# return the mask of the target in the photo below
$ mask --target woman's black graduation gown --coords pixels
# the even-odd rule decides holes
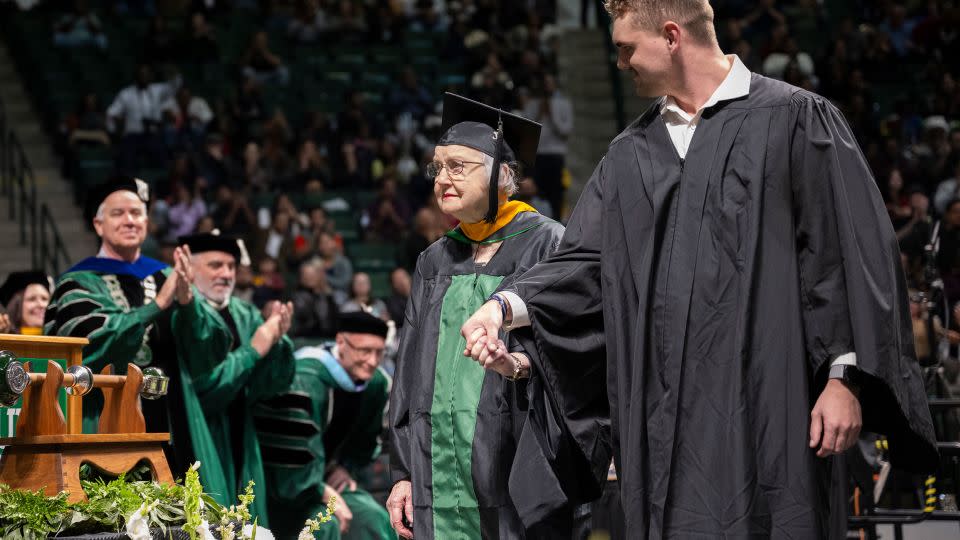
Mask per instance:
[[[533,325],[526,332],[528,348],[542,352],[537,362],[563,370],[555,361],[602,346],[596,335],[605,335],[608,389],[622,497],[630,538],[826,538],[829,533],[830,459],[819,459],[808,446],[810,411],[824,384],[824,369],[838,354],[855,351],[860,369],[868,375],[861,391],[864,430],[888,434],[894,465],[925,471],[937,466],[932,427],[913,346],[906,290],[896,239],[868,167],[842,115],[823,97],[753,74],[749,95],[705,109],[685,161],[679,158],[660,115],[659,102],[615,139],[586,187],[557,252],[508,287],[526,301]],[[571,424],[579,414],[576,407],[563,412]],[[586,453],[590,440],[579,440]]]
[[[473,245],[444,236],[419,255],[400,342],[396,374],[389,404],[392,475],[395,481],[412,480],[414,512],[413,531],[417,539],[518,539],[526,537],[559,538],[571,535],[572,506],[568,505],[543,525],[548,531],[526,534],[507,490],[516,449],[522,437],[528,446],[533,435],[523,433],[528,410],[544,402],[533,393],[540,387],[536,380],[513,382],[492,371],[484,371],[477,363],[462,355],[466,343],[460,334],[460,326],[500,285],[505,284],[556,249],[563,231],[563,226],[536,213],[521,213],[491,237],[506,238],[490,262],[480,267],[474,264]],[[533,448],[524,455],[528,457],[539,453]]]

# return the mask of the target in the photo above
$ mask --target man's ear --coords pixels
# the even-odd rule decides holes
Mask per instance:
[[[671,51],[675,49],[679,44],[681,40],[681,34],[682,34],[680,26],[676,22],[668,21],[663,25],[663,35]]]

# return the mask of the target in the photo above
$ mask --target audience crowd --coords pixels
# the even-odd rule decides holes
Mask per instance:
[[[151,178],[157,196],[152,207],[151,245],[160,258],[168,258],[179,235],[214,229],[246,238],[254,265],[244,284],[258,304],[280,297],[296,298],[305,310],[295,330],[302,335],[330,335],[329,319],[340,309],[366,309],[395,320],[401,310],[372,296],[369,276],[355,271],[348,256],[353,242],[389,244],[400,269],[411,272],[418,253],[452,226],[434,204],[429,181],[422,172],[439,134],[442,90],[450,90],[536,119],[545,125],[536,170],[527,172],[518,195],[559,220],[569,211],[563,201],[566,141],[573,129],[572,105],[558,88],[557,57],[561,36],[556,26],[556,2],[498,2],[491,0],[286,0],[195,3],[179,15],[189,22],[176,34],[153,4],[100,6],[151,19],[132,82],[104,104],[91,92],[63,123],[63,147],[109,144],[120,172],[165,171],[161,178]],[[960,53],[960,4],[949,0],[895,2],[891,0],[714,0],[722,49],[739,56],[751,70],[820,93],[842,109],[870,164],[900,241],[909,282],[921,301],[916,317],[929,318],[930,284],[941,278],[946,299],[960,299]],[[326,107],[311,107],[292,118],[270,96],[285,93],[302,78],[297,69],[320,45],[352,46],[358,51],[402,44],[411,35],[435,37],[435,61],[461,67],[460,77],[425,82],[420,65],[399,62],[390,73],[364,74],[361,81],[385,76],[387,84],[375,92],[355,81]],[[110,47],[99,13],[83,0],[57,18],[52,37],[56,47]],[[228,64],[214,22],[236,10],[249,10],[261,24],[248,34],[249,45],[236,61]],[[181,73],[196,70],[231,81],[227,95],[205,96],[189,87]],[[958,322],[941,316],[942,335],[959,345]],[[936,253],[925,250],[934,231],[939,239]],[[395,292],[409,276],[391,278]],[[369,193],[360,200],[348,194]]]
[[[239,289],[260,305],[281,297],[294,298],[298,308],[295,335],[331,337],[337,312],[362,308],[400,324],[401,305],[371,296],[370,275],[355,271],[348,257],[351,242],[392,246],[386,258],[397,261],[389,283],[394,295],[402,295],[419,252],[449,229],[453,223],[439,212],[423,170],[433,153],[433,142],[440,135],[442,92],[447,89],[511,111],[539,118],[545,125],[542,166],[528,173],[520,194],[548,214],[559,217],[562,209],[565,140],[572,128],[572,105],[557,87],[555,7],[551,2],[520,3],[473,0],[450,2],[442,0],[368,1],[300,0],[198,4],[181,15],[189,22],[178,36],[149,2],[143,16],[151,17],[131,85],[118,89],[112,102],[101,103],[92,91],[63,123],[63,145],[69,155],[85,145],[110,145],[116,171],[140,176],[162,170],[160,178],[146,178],[154,186],[149,251],[160,259],[169,259],[179,236],[215,229],[245,238],[253,263],[253,272],[242,277]],[[442,86],[424,83],[416,65],[396,64],[384,90],[376,93],[354,81],[330,107],[305,109],[301,117],[291,117],[271,96],[289,93],[300,77],[295,68],[324,44],[353,44],[357,49],[402,43],[408,35],[431,36],[441,47],[429,53],[462,72]],[[263,25],[250,33],[248,46],[234,66],[226,63],[213,22],[235,10],[250,10]],[[226,95],[205,96],[191,88],[181,73],[222,73],[230,82]],[[66,47],[106,47],[106,39],[59,37],[69,29],[66,22],[56,28],[55,44]],[[80,0],[61,18],[98,28],[97,13]]]

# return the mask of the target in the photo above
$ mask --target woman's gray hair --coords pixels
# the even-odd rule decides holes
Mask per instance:
[[[520,179],[519,163],[513,162],[505,162],[501,164],[501,168],[498,187],[500,191],[509,197],[515,194],[518,190],[518,183]],[[484,167],[488,178],[492,175],[494,163],[494,158],[483,153]]]

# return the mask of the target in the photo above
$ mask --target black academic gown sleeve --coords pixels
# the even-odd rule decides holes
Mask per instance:
[[[602,161],[586,187],[568,224],[558,250],[504,288],[517,294],[525,301],[532,325],[511,331],[511,335],[530,357],[533,370],[528,391],[530,406],[511,471],[509,486],[511,497],[526,527],[554,520],[553,514],[565,508],[600,497],[611,458],[610,419],[606,390],[606,362],[600,280],[601,215],[594,210],[600,208]]]
[[[901,269],[898,242],[867,164],[842,114],[824,99],[804,92],[794,96],[795,123],[792,138],[791,171],[806,346],[813,373],[818,374],[821,390],[827,367],[836,356],[848,352],[856,352],[858,366],[865,375],[860,388],[864,430],[888,435],[893,465],[909,470],[927,470],[938,462],[934,443],[935,439],[913,343],[905,279]]]
[[[397,354],[399,360],[394,377],[396,382],[391,388],[388,407],[389,419],[390,462],[392,483],[410,479],[411,475],[410,436],[410,396],[406,395],[409,388],[416,388],[411,379],[423,376],[415,372],[418,356],[417,348],[420,340],[410,338],[419,332],[418,315],[423,289],[422,260],[424,255],[420,254],[413,274],[411,293],[405,310],[404,321],[399,339],[400,347]]]

